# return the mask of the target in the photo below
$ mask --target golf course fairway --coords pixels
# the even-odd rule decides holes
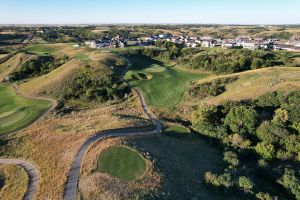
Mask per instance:
[[[146,163],[145,161],[140,154],[129,148],[121,146],[115,146],[117,147],[112,147],[104,151],[100,156],[98,160],[97,172],[98,171],[103,172],[115,177],[125,180],[133,180],[138,178],[145,172],[146,168]]]
[[[52,106],[52,102],[45,100],[31,99],[16,95],[15,91],[10,86],[4,85],[0,85],[0,134],[4,134],[13,132],[21,129],[29,125],[33,122],[46,111]]]
[[[132,62],[132,67],[126,74],[124,78],[141,91],[148,105],[154,107],[168,107],[175,106],[181,99],[186,87],[187,83],[191,81],[202,79],[207,77],[209,75],[202,73],[191,73],[174,67],[172,64],[165,62],[148,58],[144,56],[131,56],[127,58]]]

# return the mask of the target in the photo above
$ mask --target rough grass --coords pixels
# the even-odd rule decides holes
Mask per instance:
[[[113,113],[128,114],[129,115],[135,112],[136,105],[118,105],[107,107],[98,107],[91,110],[85,110],[62,116],[50,114],[34,125],[29,129],[10,138],[0,146],[0,156],[3,157],[18,158],[27,160],[34,164],[40,171],[42,179],[41,179],[36,199],[63,199],[63,195],[64,185],[71,165],[79,148],[88,137],[98,131],[137,125],[135,121],[120,118],[111,114]]]
[[[191,81],[204,78],[209,75],[202,73],[190,73],[174,67],[169,63],[161,61],[151,59],[141,56],[131,56],[129,58],[133,64],[132,68],[125,74],[125,79],[138,88],[143,94],[148,105],[155,107],[170,107],[176,105],[181,99],[185,89],[188,82]],[[136,77],[143,73],[146,74],[150,74],[151,78],[142,79],[136,80],[135,76]]]
[[[20,65],[31,57],[30,55],[26,55],[22,53],[19,53],[0,65],[0,82],[8,76],[10,76],[8,75],[20,66]]]
[[[222,194],[208,188],[202,180],[205,172],[211,170],[215,172],[220,172],[224,166],[224,163],[222,159],[222,153],[218,151],[215,147],[197,136],[188,133],[179,127],[172,127],[165,130],[169,133],[165,132],[159,135],[144,137],[131,138],[126,140],[129,146],[133,146],[145,153],[149,153],[151,158],[155,160],[156,169],[159,170],[161,176],[162,176],[160,188],[158,190],[158,199],[204,199],[208,200],[231,199],[239,199],[232,196]],[[179,139],[178,135],[182,135]]]
[[[224,101],[229,100],[233,101],[237,101],[245,99],[253,99],[264,94],[268,92],[279,91],[289,91],[294,90],[300,87],[300,68],[277,67],[273,68],[269,68],[254,70],[247,72],[242,73],[238,73],[238,80],[226,85],[226,92],[216,97],[211,97],[204,100],[204,102],[211,104],[219,104]],[[236,74],[230,75],[235,76]]]
[[[27,172],[22,168],[18,166],[14,165],[0,165],[0,173],[1,175],[4,179],[4,184],[2,188],[0,188],[0,199],[7,200],[13,200],[22,199],[26,192],[28,187],[29,178]]]
[[[34,96],[41,95],[55,97],[59,96],[61,92],[68,83],[68,82],[75,74],[80,68],[82,66],[80,62],[75,59],[73,59],[56,69],[45,75],[32,79],[27,82],[20,84],[20,88],[22,92],[28,95]]]
[[[146,169],[146,163],[141,155],[138,153],[129,148],[122,146],[115,146],[117,147],[112,147],[104,151],[99,157],[97,170],[101,172],[107,173],[115,177],[122,178],[120,179],[127,180],[131,180],[139,178],[145,171]]]
[[[0,85],[0,134],[3,134],[19,130],[25,127],[30,124],[34,121],[51,106],[51,102],[44,100],[38,100],[30,99],[16,95],[13,89],[8,86]]]

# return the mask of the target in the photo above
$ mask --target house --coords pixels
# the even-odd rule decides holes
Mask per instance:
[[[214,45],[214,41],[210,39],[211,40],[203,40],[201,44],[202,47],[213,47]]]
[[[226,40],[224,42],[223,40],[221,47],[225,49],[231,49],[236,47],[237,46],[236,42],[232,41]]]
[[[73,47],[77,48],[81,46],[78,44],[73,44]]]
[[[90,48],[97,48],[97,45],[95,41],[92,41],[90,44]]]
[[[284,50],[294,52],[300,52],[300,47],[292,46],[294,45],[281,44],[278,44],[274,45],[274,50]]]
[[[259,44],[253,40],[243,40],[242,42],[238,42],[238,45],[243,47],[245,49],[254,50],[259,48]]]

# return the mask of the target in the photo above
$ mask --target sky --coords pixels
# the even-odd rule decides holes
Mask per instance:
[[[300,24],[300,0],[0,0],[0,24],[81,24],[138,23],[171,23],[180,24],[184,23],[207,24]]]

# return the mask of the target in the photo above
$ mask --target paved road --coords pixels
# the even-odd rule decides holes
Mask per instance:
[[[23,199],[26,200],[33,200],[39,183],[40,178],[40,174],[38,169],[32,164],[26,161],[17,159],[0,159],[0,164],[13,164],[18,165],[24,168],[27,172],[29,176],[29,183],[27,191]]]
[[[136,89],[129,83],[127,83],[138,95],[142,105],[143,109],[144,112],[153,123],[155,126],[154,130],[150,131],[140,132],[133,132],[119,131],[113,130],[96,133],[96,134],[88,138],[80,148],[72,165],[66,182],[64,195],[64,199],[67,200],[77,200],[78,190],[78,183],[80,174],[81,164],[83,160],[84,156],[90,145],[97,141],[107,138],[116,137],[133,136],[150,135],[160,133],[162,128],[160,122],[150,113],[144,98],[140,92]],[[128,70],[131,65],[130,61],[126,59],[127,67],[126,66],[126,71]]]

